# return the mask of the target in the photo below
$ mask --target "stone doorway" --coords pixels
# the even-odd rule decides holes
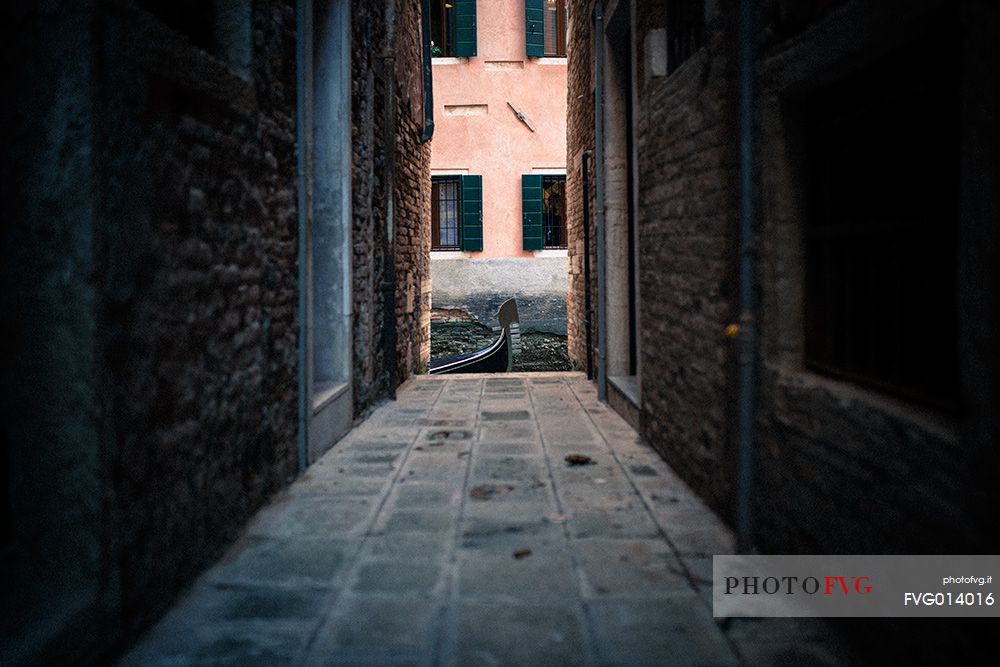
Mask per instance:
[[[352,423],[351,262],[351,202],[350,9],[347,0],[330,3],[300,3],[299,78],[299,154],[300,252],[300,308],[304,325],[300,354],[300,418],[299,459],[300,469],[313,462],[350,429]]]
[[[607,319],[607,373],[610,384],[622,394],[633,407],[638,407],[640,381],[638,262],[636,147],[634,139],[635,69],[633,30],[634,12],[630,2],[624,0],[616,5],[608,16],[604,47],[606,66],[604,70],[603,123],[605,146],[603,170],[605,179],[604,198],[607,291],[605,295]]]

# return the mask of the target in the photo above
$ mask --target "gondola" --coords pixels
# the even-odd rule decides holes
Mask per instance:
[[[495,373],[510,372],[512,365],[513,354],[518,342],[519,318],[515,299],[511,298],[505,301],[498,310],[497,317],[500,323],[500,329],[498,338],[482,349],[467,353],[432,360],[429,367],[429,374],[467,373]]]

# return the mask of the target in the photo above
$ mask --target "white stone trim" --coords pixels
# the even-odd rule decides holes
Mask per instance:
[[[473,253],[459,250],[433,250],[429,252],[431,261],[442,260],[449,260],[470,259],[473,257]]]

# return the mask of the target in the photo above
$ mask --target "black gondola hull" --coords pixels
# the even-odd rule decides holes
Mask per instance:
[[[509,372],[511,365],[511,353],[508,330],[504,329],[500,334],[499,338],[485,348],[472,352],[430,361],[429,374],[472,373],[498,373]]]

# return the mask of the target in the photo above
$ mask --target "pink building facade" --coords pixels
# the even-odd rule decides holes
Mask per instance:
[[[567,75],[565,52],[566,17],[565,0],[432,0],[433,77],[435,130],[432,145],[432,303],[435,308],[463,308],[490,325],[497,305],[510,295],[518,299],[524,326],[565,333],[566,255],[565,206]]]

